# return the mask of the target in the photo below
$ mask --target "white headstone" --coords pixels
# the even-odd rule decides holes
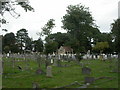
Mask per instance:
[[[53,59],[51,59],[51,63],[53,63]]]

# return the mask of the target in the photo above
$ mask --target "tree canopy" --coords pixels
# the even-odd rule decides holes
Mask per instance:
[[[89,10],[89,8],[87,8],[84,6],[80,4],[76,4],[78,5],[69,5],[66,11],[67,11],[67,15],[66,13],[65,16],[64,15],[62,21],[63,25],[62,27],[69,33],[72,35],[72,38],[76,39],[77,43],[76,41],[77,51],[80,52],[85,52],[89,49],[91,49],[91,38],[96,35],[92,34],[95,32],[99,32],[99,31],[93,21],[94,21],[91,14]]]

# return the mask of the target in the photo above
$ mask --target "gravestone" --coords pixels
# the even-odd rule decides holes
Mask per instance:
[[[85,77],[85,84],[90,83],[90,84],[94,82],[95,80],[95,78],[93,77]]]
[[[48,77],[52,77],[52,67],[51,66],[47,66],[46,76]]]
[[[57,61],[57,66],[60,67],[61,67],[61,60],[59,58]]]
[[[51,63],[53,64],[53,59],[51,59]]]
[[[84,63],[82,62],[81,61],[80,65],[83,69],[84,66]]]
[[[12,62],[12,66],[14,69],[15,65],[15,58],[13,58]]]
[[[87,67],[83,67],[82,70],[82,74],[91,74],[91,69]]]
[[[57,60],[55,58],[53,65],[53,66],[57,66]]]
[[[30,70],[30,67],[28,63],[27,63],[25,67],[25,70]]]
[[[39,88],[40,88],[39,84],[35,82],[33,82],[32,85],[33,89],[36,90]]]
[[[45,72],[39,68],[39,69],[36,70],[36,74],[45,74]]]

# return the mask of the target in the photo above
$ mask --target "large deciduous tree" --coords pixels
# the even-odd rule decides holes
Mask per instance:
[[[115,44],[115,48],[119,56],[118,56],[120,60],[120,19],[118,19],[114,21],[115,22],[111,24],[112,30],[111,29],[113,36],[114,34]]]
[[[90,35],[91,31],[92,29],[93,31],[93,26],[94,26],[96,25],[92,22],[94,21],[90,12],[89,13],[89,8],[87,8],[84,6],[80,4],[77,5],[69,5],[67,11],[67,15],[66,13],[64,17],[63,15],[63,19],[62,21],[63,25],[62,27],[67,30],[67,32],[71,34],[73,37],[75,39],[79,42],[75,43],[80,46],[76,47],[79,49],[77,50],[78,52],[87,51],[87,49],[91,49],[87,47],[91,47],[88,38],[89,40],[88,36]]]

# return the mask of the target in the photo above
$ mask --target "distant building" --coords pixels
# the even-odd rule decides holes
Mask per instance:
[[[118,17],[120,20],[120,0],[118,3]]]
[[[67,46],[62,46],[58,49],[58,53],[59,55],[64,54],[73,54],[73,49],[71,47]]]

